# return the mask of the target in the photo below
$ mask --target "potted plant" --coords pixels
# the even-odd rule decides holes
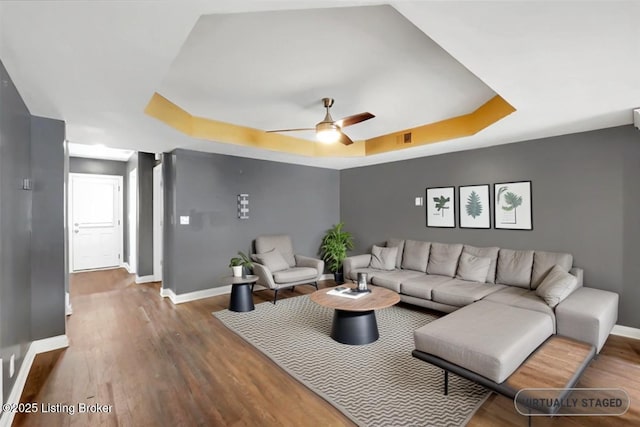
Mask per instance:
[[[326,263],[328,268],[334,275],[335,280],[338,285],[344,283],[344,278],[342,270],[342,264],[347,255],[347,251],[353,248],[353,238],[351,233],[342,230],[344,223],[340,222],[327,231],[322,241],[321,248],[321,256]]]
[[[250,269],[254,267],[250,259],[246,254],[241,251],[237,251],[239,256],[231,258],[229,265],[232,269],[234,277],[242,277],[245,269]]]

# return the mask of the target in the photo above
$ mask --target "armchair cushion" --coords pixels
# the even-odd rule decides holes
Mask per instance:
[[[273,276],[276,283],[280,284],[285,283],[296,282],[306,280],[315,280],[318,275],[318,271],[314,268],[306,267],[295,267],[279,271],[274,273]]]
[[[256,252],[259,254],[265,253],[273,249],[277,249],[287,262],[289,267],[293,267],[296,265],[294,255],[292,243],[291,239],[289,235],[268,235],[266,236],[260,236],[256,238],[255,244]]]
[[[274,248],[267,252],[263,253],[255,254],[254,257],[258,263],[265,265],[273,274],[279,271],[286,270],[290,268],[288,263],[282,255],[278,250]]]

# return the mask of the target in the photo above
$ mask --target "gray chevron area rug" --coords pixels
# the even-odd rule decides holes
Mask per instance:
[[[449,396],[443,396],[443,373],[441,369],[412,357],[414,330],[435,319],[432,315],[398,306],[376,311],[380,337],[375,343],[358,346],[340,344],[329,337],[334,310],[316,305],[307,295],[278,301],[277,305],[267,302],[256,305],[255,311],[239,313],[226,310],[212,313],[229,328],[266,355],[291,375],[323,398],[360,426],[464,426],[490,393],[480,386],[455,375],[449,375]]]

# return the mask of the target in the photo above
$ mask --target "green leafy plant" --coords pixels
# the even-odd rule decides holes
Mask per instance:
[[[472,191],[469,196],[467,200],[467,204],[465,206],[467,214],[475,219],[477,217],[481,215],[483,208],[481,200],[479,195],[474,191]]]
[[[445,206],[450,202],[450,197],[445,197],[441,195],[442,196],[436,197],[433,198],[433,199],[435,203],[435,207],[438,212],[442,212],[441,213],[444,218],[445,209],[449,209],[449,206]]]
[[[249,257],[243,252],[242,251],[238,251],[238,257],[234,257],[230,259],[230,262],[229,267],[238,266],[242,266],[248,268],[253,268],[253,264]]]
[[[514,217],[514,221],[516,221],[517,215],[517,209],[522,203],[522,197],[512,192],[507,192],[504,196],[505,201],[506,205],[503,205],[502,208],[503,210],[508,212],[513,211]]]
[[[512,192],[509,192],[504,195],[506,206],[502,206],[502,209],[506,211],[510,211],[514,210],[522,204],[522,197]]]
[[[503,186],[499,188],[496,198],[498,203],[500,203],[500,199],[502,194],[508,189],[508,186]]]
[[[327,264],[328,269],[333,273],[338,272],[342,266],[343,262],[346,257],[348,250],[353,249],[353,238],[351,233],[342,230],[344,223],[340,222],[332,227],[325,235],[322,240],[320,251],[323,259]]]

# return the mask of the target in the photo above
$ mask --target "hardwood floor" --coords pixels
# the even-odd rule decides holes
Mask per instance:
[[[157,425],[186,426],[352,426],[352,422],[329,404],[292,378],[261,353],[224,327],[210,312],[228,308],[229,294],[173,306],[170,301],[159,296],[159,284],[136,285],[132,276],[120,269],[71,275],[70,291],[74,314],[67,318],[67,334],[71,344],[70,348],[38,355],[28,379],[21,401],[78,406],[79,403],[111,405],[111,412],[78,414],[54,413],[18,414],[13,426],[134,426]],[[632,407],[624,417],[562,418],[534,418],[533,426],[584,425],[637,425],[640,421],[640,341],[611,336],[597,360],[588,368],[579,383],[579,387],[622,387],[631,395]],[[493,394],[470,421],[469,426],[526,426],[527,419],[517,414],[511,400]],[[314,290],[311,286],[299,286],[293,291],[281,291],[279,299],[310,293]],[[257,291],[254,295],[255,303],[271,301],[272,291]],[[330,281],[319,286],[333,286]]]

